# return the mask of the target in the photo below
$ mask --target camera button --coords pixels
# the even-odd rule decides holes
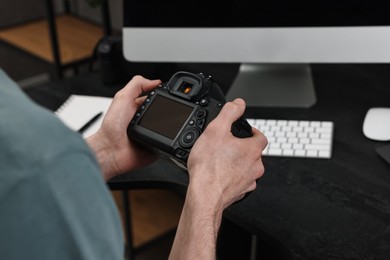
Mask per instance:
[[[185,135],[183,140],[185,141],[183,142],[189,143],[193,141],[194,139],[194,133],[190,132],[191,133],[188,133]]]
[[[190,120],[188,124],[191,126],[192,126],[196,123],[195,122],[194,120]]]
[[[205,123],[205,119],[200,119],[196,121],[196,125],[201,129],[203,129],[203,127]]]
[[[188,155],[188,152],[182,149],[178,148],[177,150],[176,148],[175,156],[180,159],[186,159]]]
[[[206,115],[206,111],[204,110],[199,110],[198,112],[197,110],[196,117],[199,118],[204,118]]]
[[[204,99],[201,99],[200,103],[199,101],[200,106],[204,106],[203,107],[208,105],[209,102],[207,98],[202,98]]]
[[[198,138],[199,134],[198,130],[194,128],[192,128],[183,133],[183,134],[180,138],[180,145],[185,148],[189,148],[192,147],[192,146],[196,140]]]

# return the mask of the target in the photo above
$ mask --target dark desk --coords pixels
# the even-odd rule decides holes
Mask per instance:
[[[276,246],[284,246],[295,259],[390,259],[390,166],[375,153],[375,148],[387,144],[368,140],[362,134],[362,124],[366,111],[373,106],[390,106],[390,65],[314,65],[313,71],[318,99],[317,104],[310,109],[248,108],[246,117],[251,117],[320,120],[330,120],[335,123],[333,155],[332,159],[309,159],[264,157],[266,173],[258,182],[258,187],[249,197],[225,210],[225,217],[262,239],[266,239]],[[112,188],[174,188],[185,190],[188,180],[185,173],[165,161],[159,161],[148,168],[116,178],[109,183]],[[26,91],[32,98],[54,111],[70,93],[112,95],[117,89],[102,86],[98,75],[87,75]]]

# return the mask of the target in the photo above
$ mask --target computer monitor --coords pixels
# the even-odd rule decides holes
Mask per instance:
[[[302,107],[310,107],[316,100],[310,64],[319,63],[390,63],[390,21],[388,0],[294,0],[281,0],[275,1],[255,0],[195,1],[191,2],[154,0],[124,0],[124,18],[123,37],[124,55],[127,60],[141,62],[190,62],[241,63],[240,70],[227,96],[228,101],[238,96],[244,98],[249,106]]]

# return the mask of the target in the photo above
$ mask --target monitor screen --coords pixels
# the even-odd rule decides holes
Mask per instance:
[[[388,1],[384,0],[317,0],[313,1],[303,0],[280,0],[276,1],[258,0],[227,0],[222,2],[210,0],[207,1],[203,0],[197,1],[192,5],[188,3],[184,5],[182,1],[164,1],[147,0],[143,1],[124,1],[125,9],[124,26],[139,27],[253,27],[284,27],[351,26],[384,25],[389,25],[388,9],[390,5]]]
[[[227,95],[228,100],[238,97],[244,98],[249,106],[310,107],[316,100],[310,66],[311,63],[390,63],[390,17],[388,13],[390,2],[383,0],[354,0],[280,0],[276,1],[258,0],[196,1],[192,4],[179,1],[146,0],[140,1],[125,0],[124,5],[124,23],[123,34],[125,58],[130,61],[155,62],[209,62],[238,63],[242,64],[236,79]]]

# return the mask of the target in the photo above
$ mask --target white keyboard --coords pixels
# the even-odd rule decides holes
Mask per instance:
[[[293,157],[320,158],[330,159],[332,155],[333,133],[334,126],[333,122],[327,121],[280,120],[264,119],[247,119],[250,124],[261,131],[268,138],[268,144],[263,153],[263,155],[270,156]]]

